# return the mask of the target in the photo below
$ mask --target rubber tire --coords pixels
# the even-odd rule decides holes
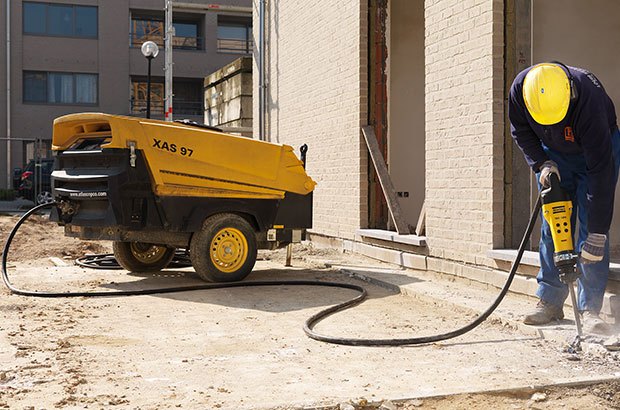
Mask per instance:
[[[251,273],[257,258],[257,246],[255,232],[251,225],[243,218],[235,214],[223,213],[211,216],[205,220],[201,231],[195,233],[192,238],[190,245],[190,256],[194,269],[201,279],[210,282],[232,282],[241,281]],[[238,269],[232,272],[225,272],[219,269],[213,262],[210,253],[211,244],[217,233],[226,228],[233,228],[238,230],[244,237],[247,243],[247,252],[246,259]]]
[[[132,242],[113,241],[113,249],[114,257],[121,267],[131,272],[144,273],[157,272],[167,267],[175,255],[175,248],[167,247],[163,256],[151,263],[146,263],[135,256],[131,248]],[[159,247],[164,245],[155,245]]]

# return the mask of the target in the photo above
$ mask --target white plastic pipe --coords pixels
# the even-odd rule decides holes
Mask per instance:
[[[6,0],[6,84],[7,88],[6,97],[6,151],[7,189],[12,188],[12,178],[11,135],[11,45],[10,0]]]
[[[173,121],[173,59],[172,55],[173,51],[172,39],[174,35],[173,18],[172,10],[173,4],[172,0],[166,0],[165,9],[165,27],[166,25],[165,42],[165,108],[164,119],[167,121]]]
[[[260,0],[259,7],[259,47],[258,60],[259,82],[259,140],[266,140],[265,129],[266,106],[265,101],[265,45],[265,4],[266,0]]]

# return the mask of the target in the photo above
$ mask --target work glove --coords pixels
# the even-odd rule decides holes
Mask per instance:
[[[589,233],[583,246],[580,255],[580,261],[585,264],[594,263],[598,262],[602,260],[604,255],[605,247],[606,240],[607,238],[605,234],[593,233]]]
[[[552,173],[557,175],[559,181],[561,180],[559,170],[557,164],[551,160],[547,160],[541,165],[540,170],[539,182],[544,188],[548,188],[550,185],[550,178],[549,178]]]

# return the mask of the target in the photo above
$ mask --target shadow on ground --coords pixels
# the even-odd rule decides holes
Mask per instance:
[[[282,269],[257,269],[247,279],[238,283],[239,287],[158,294],[152,296],[161,298],[198,303],[215,304],[228,307],[271,312],[287,312],[334,305],[357,296],[358,292],[354,290],[335,287],[320,286],[320,292],[316,292],[316,287],[309,285],[293,285],[253,286],[251,282],[266,281],[309,281],[346,283],[370,288],[367,300],[382,298],[395,295],[400,292],[373,286],[368,286],[355,279],[331,270],[307,269],[300,270]],[[98,285],[106,289],[127,291],[131,290],[202,285],[206,284],[190,268],[181,270],[166,270],[152,274],[129,273],[128,275],[138,280],[127,282],[113,282]],[[309,297],[299,297],[299,293],[307,287]],[[292,287],[303,289],[292,293]]]

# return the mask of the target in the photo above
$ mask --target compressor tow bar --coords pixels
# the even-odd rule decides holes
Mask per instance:
[[[541,207],[541,196],[539,195],[509,274],[503,287],[491,306],[470,323],[456,330],[436,335],[417,337],[380,339],[335,337],[318,333],[313,330],[318,323],[329,316],[357,305],[361,303],[367,296],[367,291],[361,286],[345,283],[310,280],[254,281],[210,284],[125,291],[52,292],[23,290],[12,285],[7,272],[7,260],[11,243],[20,226],[33,214],[42,209],[55,205],[55,203],[42,204],[31,209],[22,216],[11,231],[4,246],[2,257],[2,278],[5,285],[12,293],[24,296],[50,298],[85,297],[109,297],[158,294],[202,290],[243,287],[272,286],[318,286],[343,288],[357,291],[358,295],[346,301],[320,311],[306,320],[303,329],[307,336],[318,341],[336,344],[354,346],[395,346],[427,344],[454,338],[471,331],[488,318],[501,302],[507,293],[517,270]]]

